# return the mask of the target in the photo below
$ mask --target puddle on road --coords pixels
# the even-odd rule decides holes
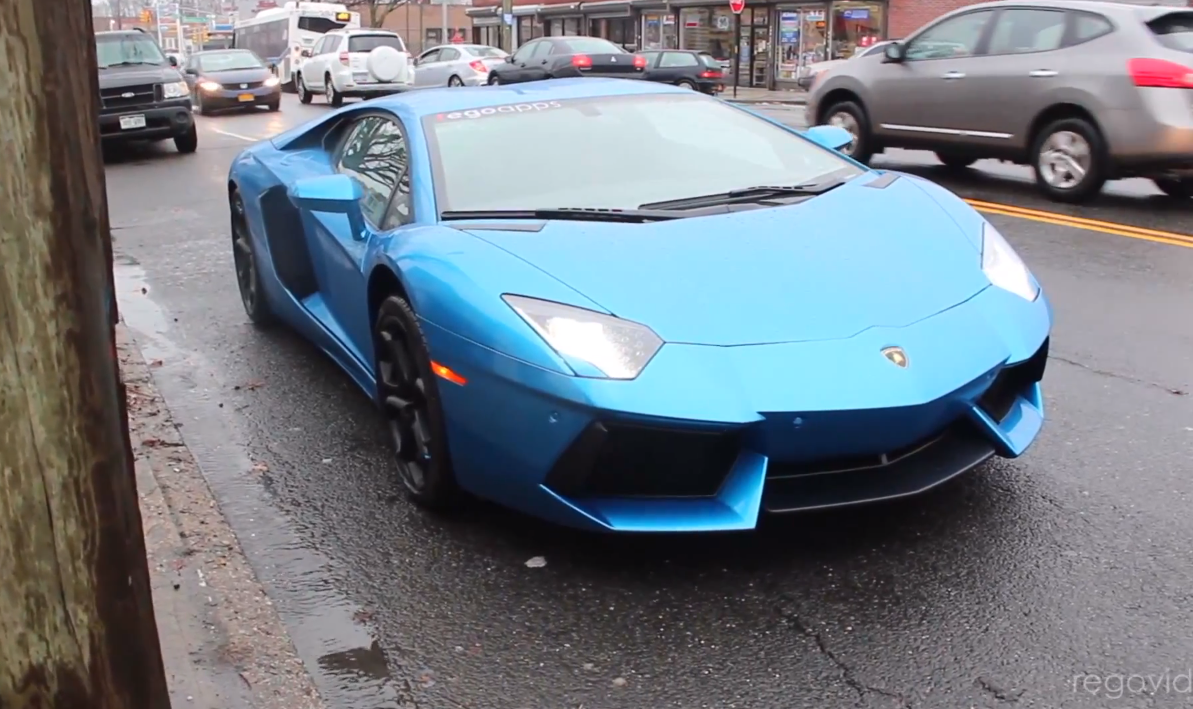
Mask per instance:
[[[115,276],[119,311],[148,361],[160,360],[162,364],[154,369],[154,379],[176,421],[183,424],[181,432],[260,581],[266,587],[299,654],[330,709],[398,709],[400,696],[390,675],[384,650],[357,620],[362,610],[333,587],[334,570],[327,557],[304,542],[299,521],[286,518],[273,504],[263,486],[248,474],[253,465],[219,405],[220,388],[205,384],[219,382],[212,367],[172,339],[172,320],[148,297],[140,297],[146,285],[144,270],[131,259],[116,257]]]

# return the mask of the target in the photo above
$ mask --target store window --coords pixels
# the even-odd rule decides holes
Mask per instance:
[[[642,18],[642,50],[674,49],[678,48],[675,16],[670,13],[643,13]]]
[[[885,25],[885,5],[878,2],[835,2],[832,7],[831,59],[848,59],[883,39],[883,29]]]
[[[567,18],[563,20],[563,34],[566,36],[577,36],[581,34],[580,29],[581,18]]]
[[[680,11],[680,35],[679,40],[681,49],[707,52],[719,61],[726,61],[731,58],[734,41],[734,17],[732,11],[727,8],[685,8]]]
[[[532,16],[525,16],[518,18],[517,33],[516,41],[519,46],[528,42],[532,39],[544,36],[545,29],[542,21]]]

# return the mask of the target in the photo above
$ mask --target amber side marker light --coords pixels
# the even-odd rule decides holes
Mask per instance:
[[[466,384],[467,380],[463,377],[444,365],[436,362],[432,362],[431,367],[434,374],[439,377],[455,384],[462,386]]]

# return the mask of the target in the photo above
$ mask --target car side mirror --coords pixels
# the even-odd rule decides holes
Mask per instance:
[[[178,67],[178,62],[177,58],[173,56],[169,56],[168,61],[171,67]]]
[[[506,62],[511,64],[515,63],[515,59],[514,55],[508,55],[504,58]]]
[[[884,47],[883,51],[884,59],[884,63],[899,63],[904,61],[905,57],[905,48],[901,43],[893,42]]]
[[[821,146],[831,150],[838,151],[846,147],[853,142],[853,135],[840,126],[826,125],[810,127],[804,132],[804,136]]]
[[[336,174],[296,180],[288,190],[289,199],[300,209],[331,214],[342,214],[348,217],[354,238],[362,241],[365,237],[365,227],[360,202],[363,195],[363,189],[357,181],[348,175]]]
[[[300,56],[304,58],[310,58],[312,55],[310,50],[309,49],[305,49],[300,52]]]

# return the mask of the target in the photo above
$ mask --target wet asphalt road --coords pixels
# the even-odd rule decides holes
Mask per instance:
[[[774,521],[758,533],[732,536],[632,539],[587,536],[552,528],[476,503],[455,521],[431,517],[405,502],[389,473],[386,438],[368,402],[332,364],[291,335],[255,331],[243,315],[233,275],[224,183],[229,162],[246,144],[329,110],[286,99],[282,113],[200,118],[200,152],[181,157],[168,145],[111,156],[107,171],[122,313],[157,368],[160,387],[331,708],[598,709],[860,707],[1025,707],[1184,706],[1193,699],[1185,674],[1193,665],[1193,396],[1193,249],[995,213],[990,218],[1032,265],[1055,306],[1056,323],[1046,389],[1050,420],[1036,445],[1018,461],[1002,461],[926,497],[895,505]],[[1175,232],[1193,233],[1192,205],[1160,200],[1146,182],[1123,182],[1091,207],[1060,209],[1032,196],[1023,169],[988,166],[959,178],[933,170],[931,156],[905,152],[892,157],[970,197]],[[784,120],[799,121],[801,109],[766,108]],[[546,557],[545,568],[524,565],[535,556]]]

